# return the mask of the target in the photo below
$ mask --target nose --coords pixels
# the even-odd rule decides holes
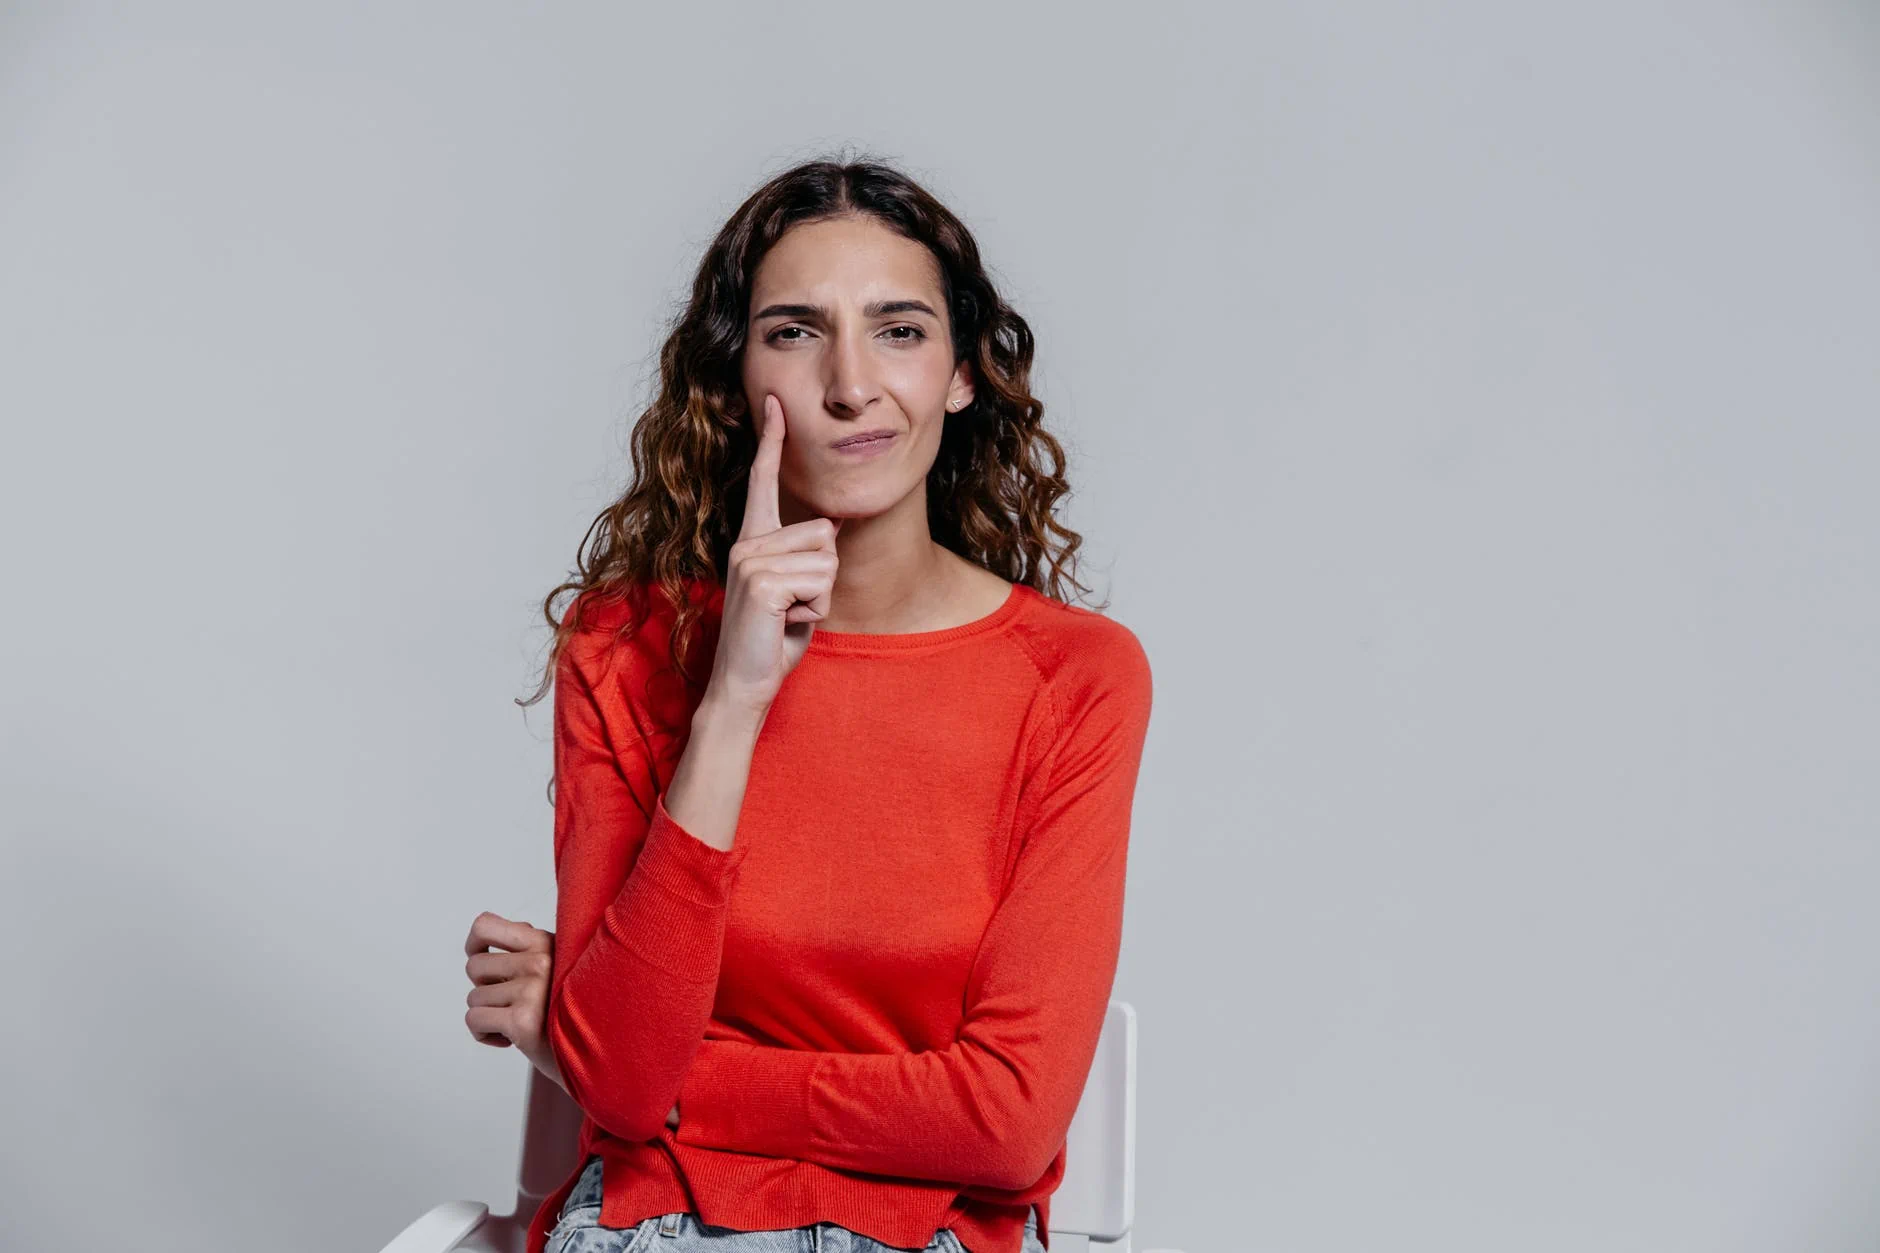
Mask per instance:
[[[832,345],[825,357],[827,368],[825,391],[826,404],[833,412],[861,414],[880,393],[880,385],[874,370],[874,362],[866,346],[857,337],[866,332],[856,331],[832,337]]]

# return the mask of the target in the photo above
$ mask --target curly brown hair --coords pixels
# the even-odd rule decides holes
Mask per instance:
[[[928,248],[938,261],[955,364],[971,359],[977,384],[970,404],[946,416],[940,446],[926,483],[932,539],[975,564],[1062,602],[1062,584],[1088,591],[1071,573],[1082,538],[1052,516],[1067,487],[1062,446],[1041,424],[1044,406],[1029,390],[1034,340],[1027,322],[1001,298],[982,265],[976,241],[960,220],[914,180],[878,160],[822,160],[796,165],[768,181],[744,201],[719,232],[698,265],[690,300],[662,345],[658,393],[636,421],[629,440],[634,479],[625,494],[596,517],[577,551],[575,573],[546,596],[542,610],[554,634],[540,686],[520,706],[534,704],[547,692],[568,639],[583,628],[584,606],[625,597],[630,608],[615,639],[627,639],[646,617],[646,589],[655,583],[675,613],[669,652],[686,684],[701,688],[706,680],[689,666],[694,626],[704,611],[687,586],[700,579],[721,586],[728,576],[728,551],[741,529],[746,483],[758,442],[740,380],[751,287],[762,257],[794,225],[847,215],[866,215]],[[556,616],[555,601],[570,591],[576,595],[565,616]]]

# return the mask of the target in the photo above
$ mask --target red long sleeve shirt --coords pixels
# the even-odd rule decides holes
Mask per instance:
[[[1016,584],[996,612],[952,629],[885,635],[815,630],[804,658],[785,680],[758,738],[732,850],[714,849],[677,824],[663,803],[698,701],[668,669],[672,610],[654,588],[648,617],[631,640],[608,648],[625,604],[597,604],[558,662],[554,701],[556,948],[545,1034],[583,1119],[580,1150],[603,1157],[602,1225],[625,1228],[650,1215],[689,1210],[704,1223],[750,1231],[832,1222],[892,1246],[922,1248],[948,1226],[971,1253],[1019,1253],[1030,1208],[1048,1247],[1049,1199],[1064,1174],[1066,1136],[1094,1057],[1120,951],[1128,828],[1151,702],[1151,669],[1134,633],[1107,617]],[[693,587],[707,605],[694,668],[709,669],[723,602],[722,587]],[[572,1175],[536,1212],[526,1249],[538,1253],[577,1177]]]

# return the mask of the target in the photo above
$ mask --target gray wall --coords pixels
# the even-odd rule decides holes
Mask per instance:
[[[1139,1243],[1189,1251],[1872,1250],[1880,1240],[1879,586],[1880,18],[1872,6],[1600,3],[1158,6],[1118,21],[1081,6],[508,6],[9,5],[0,16],[0,536],[4,536],[6,1002],[0,1239],[5,1248],[372,1250],[435,1200],[509,1195],[525,1063],[467,1037],[461,937],[483,907],[553,925],[546,704],[519,713],[546,640],[535,607],[625,473],[624,425],[653,375],[657,335],[714,228],[762,177],[840,143],[898,161],[959,209],[1038,335],[1047,420],[1068,444],[1090,579],[1152,656],[1157,698],[1136,813],[1120,995],[1141,1011]]]

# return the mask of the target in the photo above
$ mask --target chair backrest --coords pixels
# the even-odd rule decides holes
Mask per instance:
[[[1133,1227],[1136,1032],[1135,1011],[1126,1001],[1110,1001],[1095,1056],[1066,1141],[1066,1173],[1052,1197],[1050,1231],[1091,1236],[1095,1240],[1119,1240]],[[525,1222],[576,1169],[582,1112],[562,1088],[529,1067],[516,1214]]]
[[[1113,999],[1109,1004],[1098,1048],[1067,1138],[1066,1173],[1051,1198],[1050,1230],[1119,1242],[1134,1226],[1135,1081],[1137,1048],[1136,1015],[1130,1003]]]

